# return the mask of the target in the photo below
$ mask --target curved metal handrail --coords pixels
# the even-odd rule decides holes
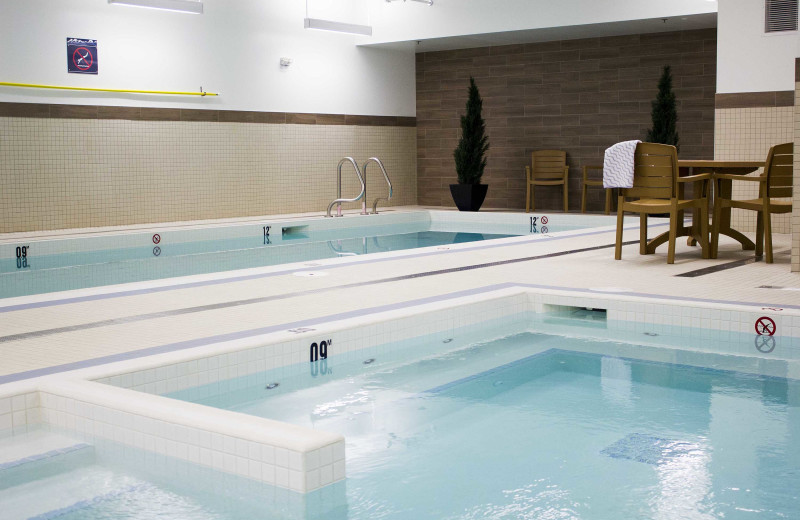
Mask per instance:
[[[392,198],[393,190],[391,182],[382,162],[376,157],[370,157],[365,163],[363,167],[364,176],[366,179],[366,173],[367,167],[370,162],[374,162],[378,165],[382,172],[388,185],[389,189],[388,197],[379,197],[375,199],[373,205],[372,210],[372,214],[377,214],[377,205],[378,201],[382,199],[388,201]],[[362,214],[366,214],[366,210],[365,212]]]
[[[345,256],[358,256],[358,253],[352,252],[346,252],[342,249],[335,246],[332,241],[328,240],[327,243],[330,250],[340,257]]]
[[[337,168],[337,199],[331,202],[327,209],[326,217],[332,217],[331,212],[332,207],[337,203],[337,216],[341,217],[341,203],[346,202],[356,202],[365,196],[366,186],[361,172],[355,160],[351,157],[346,157],[339,161]],[[355,198],[349,199],[341,198],[341,179],[342,165],[348,161],[352,164],[355,170],[361,186],[361,192]]]

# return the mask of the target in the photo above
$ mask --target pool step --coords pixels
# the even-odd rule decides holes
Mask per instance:
[[[116,500],[125,499],[144,489],[146,485],[139,481],[96,466],[88,466],[69,469],[57,474],[38,478],[33,481],[21,483],[6,489],[0,489],[0,501],[3,505],[2,519],[7,520],[47,520],[101,505]]]
[[[68,437],[44,431],[36,431],[23,435],[11,437],[0,440],[0,489],[4,489],[17,486],[23,483],[57,474],[72,468],[94,463],[94,448],[90,445]]]

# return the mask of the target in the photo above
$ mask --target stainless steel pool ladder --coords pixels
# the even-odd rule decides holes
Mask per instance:
[[[377,214],[377,205],[379,200],[386,200],[387,202],[391,199],[393,192],[392,184],[382,162],[376,157],[370,157],[365,163],[363,167],[363,174],[366,181],[366,177],[367,167],[370,162],[375,162],[381,170],[388,185],[389,190],[388,197],[379,197],[375,199],[372,208],[372,214]],[[362,207],[362,215],[368,214],[366,210],[366,204],[363,204]],[[364,197],[366,202],[366,191]]]
[[[337,204],[337,217],[342,217],[341,203],[346,202],[355,202],[366,197],[366,188],[363,176],[355,160],[351,157],[346,157],[339,161],[337,169],[337,199],[331,202],[327,209],[326,217],[332,217],[331,212],[333,206]],[[349,162],[353,165],[361,186],[361,193],[354,198],[350,199],[342,198],[342,185],[341,181],[342,177],[342,166],[345,162]],[[362,203],[362,208],[365,208],[366,204],[366,199],[364,199],[364,203]]]

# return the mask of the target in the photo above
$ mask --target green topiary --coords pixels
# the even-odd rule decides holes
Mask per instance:
[[[664,68],[658,84],[658,93],[656,98],[652,103],[651,117],[652,119],[652,128],[648,130],[645,140],[649,142],[673,145],[678,149],[679,137],[676,129],[677,119],[676,100],[674,92],[672,90],[672,83],[671,68],[667,64]]]
[[[481,116],[482,100],[473,77],[470,77],[469,95],[466,107],[466,114],[461,117],[461,136],[458,145],[454,151],[454,156],[459,184],[479,184],[486,165],[485,152],[489,149],[488,138],[485,134],[485,122]]]

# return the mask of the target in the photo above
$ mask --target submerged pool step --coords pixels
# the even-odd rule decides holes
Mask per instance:
[[[20,483],[13,487],[0,490],[0,501],[3,505],[2,519],[7,520],[47,520],[60,517],[116,500],[128,498],[148,488],[147,484],[136,479],[125,477],[108,470],[92,466],[90,467],[77,467],[59,474],[41,477],[31,482]]]
[[[74,439],[56,434],[40,431],[20,436],[10,437],[0,441],[0,489],[4,489],[19,485],[30,481],[58,474],[71,469],[94,463],[94,447],[88,443],[79,442]]]

